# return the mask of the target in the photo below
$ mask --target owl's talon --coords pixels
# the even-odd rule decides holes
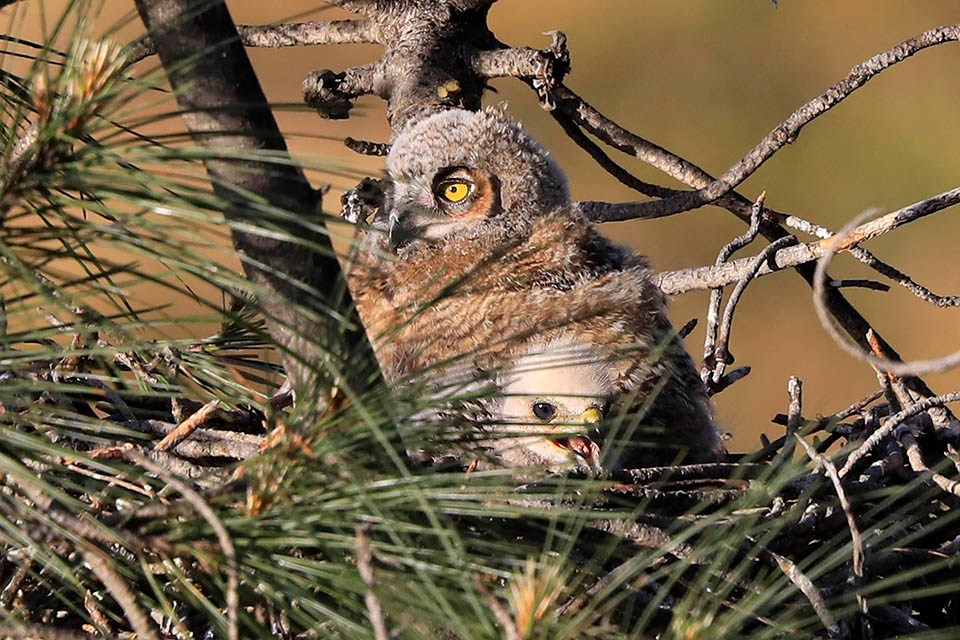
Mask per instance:
[[[325,69],[309,73],[303,82],[302,86],[305,102],[316,109],[317,113],[322,117],[332,119],[347,119],[352,106],[352,96],[341,90],[341,86],[347,75],[342,72],[338,73]]]
[[[366,223],[376,217],[383,205],[384,199],[384,193],[381,179],[364,178],[357,186],[345,191],[341,199],[340,217],[353,224]]]

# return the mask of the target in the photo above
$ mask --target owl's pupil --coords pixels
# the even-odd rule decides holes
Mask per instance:
[[[451,203],[459,203],[465,201],[471,193],[472,189],[472,184],[462,180],[451,180],[441,183],[436,193],[444,200]]]
[[[542,401],[533,402],[532,409],[533,413],[539,420],[547,421],[553,418],[556,413],[556,407],[550,403]]]

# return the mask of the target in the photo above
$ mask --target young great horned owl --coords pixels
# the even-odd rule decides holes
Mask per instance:
[[[373,234],[357,254],[348,276],[358,308],[388,379],[397,383],[426,376],[443,377],[443,371],[467,362],[490,379],[510,380],[502,374],[523,363],[533,347],[564,341],[596,354],[621,408],[625,402],[647,427],[630,435],[615,466],[669,463],[684,449],[691,459],[710,459],[722,451],[708,398],[693,364],[666,317],[666,298],[652,282],[647,260],[611,243],[571,208],[564,174],[548,155],[521,127],[495,110],[472,112],[450,109],[412,124],[398,136],[388,157],[390,196],[378,220],[386,232]],[[555,390],[541,389],[537,393],[558,396],[566,392],[562,372],[555,372]],[[510,422],[511,403],[495,403],[494,417]],[[536,384],[544,387],[552,376],[540,376]]]

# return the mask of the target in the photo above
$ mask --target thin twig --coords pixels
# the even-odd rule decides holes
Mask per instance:
[[[769,555],[788,579],[804,594],[819,619],[832,637],[838,634],[840,629],[835,618],[828,608],[820,591],[808,576],[807,577],[791,559],[768,550],[764,553]]]
[[[854,451],[849,455],[839,473],[841,478],[847,475],[854,466],[864,457],[869,454],[876,445],[884,438],[888,436],[900,425],[908,419],[932,408],[955,402],[960,401],[960,392],[953,392],[943,395],[919,400],[914,405],[891,416]]]
[[[922,453],[918,444],[914,436],[909,430],[905,430],[900,438],[906,449],[908,461],[912,470],[922,476],[926,481],[955,496],[960,497],[960,482],[953,480],[929,469],[924,461]]]
[[[869,251],[858,246],[848,248],[849,254],[862,263],[908,290],[919,298],[940,307],[950,307],[960,305],[960,296],[944,296],[937,294],[916,282],[906,274],[889,264],[882,261]],[[791,215],[784,218],[783,223],[787,226],[804,232],[822,239],[829,239],[835,234],[826,228],[796,216]],[[849,280],[834,280],[830,285],[834,287],[847,286],[863,286],[880,290],[888,290],[889,286],[881,289],[879,284],[871,281]]]
[[[722,286],[711,290],[707,314],[707,325],[705,333],[704,358],[701,368],[701,376],[705,383],[714,378],[714,371],[718,369],[716,344],[723,290]],[[751,209],[750,224],[745,233],[735,238],[721,249],[715,261],[715,265],[725,264],[735,252],[751,243],[759,235],[765,191],[754,203]]]
[[[751,373],[752,369],[750,366],[740,366],[722,375],[719,380],[710,384],[708,391],[711,396],[715,396],[722,392]]]
[[[960,25],[951,25],[930,30],[907,40],[855,66],[845,78],[797,109],[718,178],[714,179],[695,167],[679,162],[677,157],[658,146],[631,134],[624,137],[623,130],[601,117],[561,84],[555,90],[558,106],[592,133],[612,146],[632,155],[685,183],[696,186],[697,190],[676,195],[656,206],[670,209],[677,213],[708,204],[724,196],[751,175],[765,162],[786,145],[793,142],[803,127],[844,100],[881,72],[926,48],[954,41],[960,39]],[[623,206],[643,215],[646,203],[630,203]],[[616,220],[628,219],[623,215],[617,215]]]
[[[664,292],[670,295],[677,295],[681,293],[724,286],[738,281],[751,267],[753,258],[744,258],[717,265],[663,272],[657,276],[657,283]],[[848,232],[859,237],[856,243],[846,242],[833,248],[834,252],[849,251],[859,243],[890,232],[904,225],[960,203],[960,188],[955,188],[902,208],[880,217],[873,221]],[[759,277],[778,271],[814,262],[824,256],[826,248],[842,235],[838,234],[825,239],[780,249],[758,272]],[[930,301],[944,307],[933,297]],[[870,232],[869,236],[862,235],[866,230]],[[953,297],[944,297],[947,301]],[[875,225],[882,220],[882,225]]]
[[[366,536],[364,527],[359,525],[356,529],[356,541],[357,565],[360,576],[367,588],[364,597],[369,619],[373,628],[376,640],[389,640],[390,637],[381,605],[374,591],[375,582],[372,564],[373,557],[369,541]]]
[[[155,451],[168,451],[181,443],[199,428],[208,422],[215,416],[218,410],[219,404],[219,400],[212,400],[204,405],[185,420],[178,424],[175,429],[171,430],[163,439],[154,445]]]
[[[880,398],[883,394],[882,390],[873,392],[861,400],[851,405],[845,409],[834,414],[827,419],[829,422],[839,422],[847,418],[860,413],[868,406]]]
[[[22,565],[18,566],[12,577],[0,593],[0,610],[7,610],[20,588],[20,585],[29,573],[33,562],[32,558],[28,558],[24,560]]]
[[[82,467],[77,464],[67,463],[65,467],[76,473],[90,477],[105,483],[109,486],[117,486],[133,493],[138,493],[148,498],[152,499],[156,497],[151,488],[138,485],[134,483],[123,480],[117,477],[101,473]]]
[[[864,551],[862,537],[856,522],[852,507],[847,497],[840,475],[832,461],[816,452],[803,438],[798,437],[794,438],[803,446],[809,458],[825,470],[833,485],[846,518],[852,541],[852,568],[854,576],[854,588],[858,586],[863,577],[864,557]],[[864,614],[869,613],[865,599],[857,592],[857,599]]]
[[[866,362],[878,369],[899,376],[916,376],[948,370],[960,364],[960,350],[936,359],[902,362],[883,357],[875,356],[848,342],[835,327],[824,298],[826,285],[825,274],[827,266],[835,253],[840,250],[851,246],[853,242],[872,237],[882,229],[890,225],[875,225],[874,222],[859,225],[865,218],[873,213],[868,211],[856,218],[836,235],[828,240],[820,241],[824,253],[817,263],[814,279],[814,300],[816,311],[822,325],[838,345],[855,358]],[[890,218],[891,213],[882,218]]]
[[[733,363],[733,359],[729,347],[733,318],[737,306],[747,287],[755,278],[761,267],[768,262],[771,256],[784,246],[795,243],[796,239],[792,236],[788,236],[773,242],[762,250],[755,258],[751,270],[737,283],[728,300],[720,326],[714,357],[715,365],[710,380],[715,383],[720,380],[727,364]]]
[[[776,466],[783,466],[789,463],[793,457],[798,431],[803,421],[802,416],[802,381],[798,378],[791,376],[788,383],[788,392],[790,400],[788,408],[786,431],[784,445],[772,463]]]

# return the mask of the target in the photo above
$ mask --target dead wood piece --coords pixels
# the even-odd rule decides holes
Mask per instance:
[[[198,428],[191,432],[191,439],[172,446],[172,452],[185,458],[196,459],[219,457],[244,460],[256,455],[265,437],[239,432]],[[139,420],[122,423],[128,428],[144,433],[166,437],[177,429],[177,425],[155,420]],[[157,453],[164,452],[157,449]]]
[[[960,481],[953,480],[931,470],[924,461],[922,452],[913,434],[909,431],[905,431],[901,436],[901,440],[906,448],[907,456],[911,469],[923,477],[925,481],[956,497],[960,497]]]
[[[219,405],[219,401],[213,400],[204,405],[185,420],[181,422],[172,430],[159,442],[154,445],[154,449],[158,451],[168,451],[179,444],[188,437],[200,427],[208,422],[217,412]]]

